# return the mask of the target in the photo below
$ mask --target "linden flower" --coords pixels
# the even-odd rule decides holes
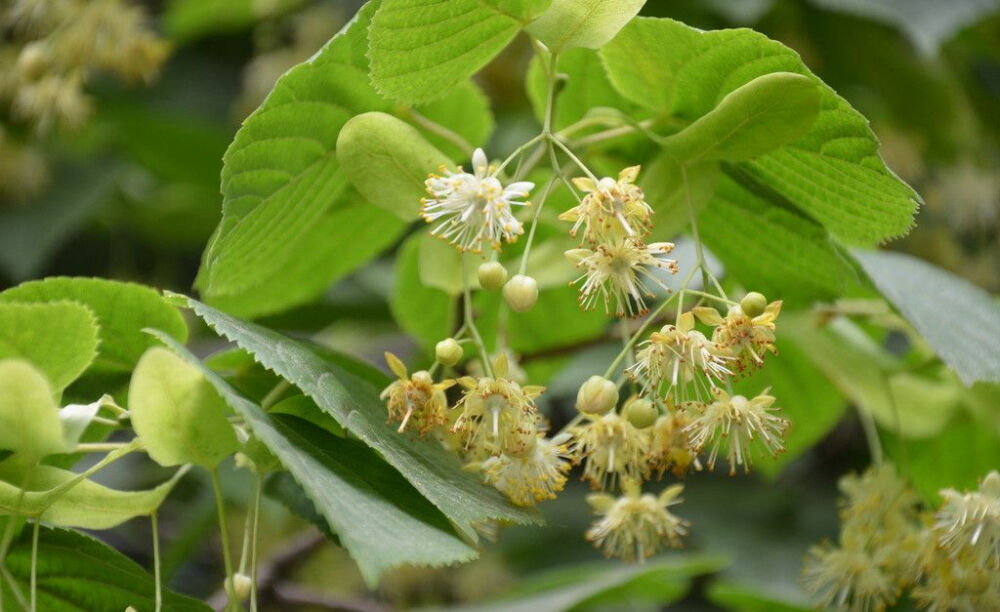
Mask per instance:
[[[561,434],[549,440],[541,435],[536,437],[531,448],[521,455],[502,454],[490,457],[483,462],[470,465],[473,469],[477,468],[481,470],[485,481],[493,486],[517,505],[532,506],[539,502],[556,497],[556,493],[562,490],[565,485],[570,465],[566,460],[568,453],[566,445],[570,438],[569,434]]]
[[[675,402],[703,399],[716,382],[733,374],[726,366],[726,362],[731,359],[701,333],[694,329],[694,319],[692,313],[684,313],[678,320],[678,326],[667,325],[652,334],[649,340],[641,344],[635,364],[625,370],[633,379],[642,382],[644,392],[658,390],[666,383],[667,389],[662,395],[668,399],[679,388],[679,397],[673,397]]]
[[[670,512],[668,508],[682,502],[679,497],[684,485],[675,485],[667,488],[658,496],[642,494],[638,483],[630,480],[623,487],[625,494],[617,499],[605,494],[588,495],[587,501],[600,517],[587,532],[585,537],[596,544],[607,557],[619,557],[627,561],[642,561],[655,553],[663,542],[675,548],[681,545],[680,538],[686,535],[689,523]]]
[[[417,371],[409,378],[405,365],[393,354],[386,352],[385,359],[391,370],[397,375],[398,379],[385,388],[380,395],[380,399],[387,400],[388,423],[401,422],[397,432],[403,433],[411,422],[421,435],[445,422],[447,403],[444,391],[453,385],[455,381],[447,380],[435,384],[430,374],[426,371]]]
[[[459,172],[451,172],[442,166],[440,170],[443,175],[431,174],[425,183],[428,194],[433,197],[421,199],[421,215],[427,222],[442,221],[430,232],[448,241],[460,251],[481,252],[484,239],[495,249],[499,249],[502,241],[513,242],[523,231],[522,224],[513,215],[512,206],[527,206],[531,203],[518,200],[528,197],[535,184],[529,182],[516,182],[504,187],[496,176],[482,149],[476,149],[472,156],[473,174],[466,173],[459,167]]]
[[[520,455],[527,451],[537,435],[537,424],[539,417],[534,401],[545,389],[539,386],[521,386],[516,382],[507,378],[506,358],[502,353],[494,366],[495,377],[463,377],[457,381],[466,391],[456,407],[462,411],[452,427],[452,431],[460,433],[467,451],[472,450],[474,454],[491,454],[504,453],[512,455]]]
[[[585,227],[582,239],[592,243],[602,242],[625,236],[636,237],[649,233],[652,208],[645,202],[643,191],[634,184],[641,166],[633,166],[621,171],[616,180],[606,176],[595,183],[592,178],[579,177],[573,179],[573,184],[586,194],[579,204],[559,215],[560,220],[575,222],[569,234],[575,237],[581,225]]]
[[[1000,609],[1000,573],[994,568],[986,568],[977,564],[973,551],[965,550],[963,555],[954,557],[934,546],[933,551],[933,560],[922,568],[922,581],[911,590],[911,597],[918,607],[933,612],[946,612],[954,610],[966,612],[975,612]]]
[[[775,322],[780,312],[782,302],[778,300],[768,304],[762,313],[753,317],[746,314],[740,305],[735,305],[730,308],[725,318],[721,317],[716,309],[709,307],[699,307],[691,311],[704,323],[715,327],[712,340],[722,349],[727,350],[734,356],[734,364],[740,372],[762,365],[764,356],[769,351],[775,354]]]
[[[653,271],[656,269],[667,269],[672,275],[678,272],[677,261],[664,257],[673,250],[674,244],[667,242],[658,242],[647,245],[640,240],[632,238],[623,238],[610,243],[600,244],[591,249],[572,249],[564,254],[585,272],[571,284],[582,282],[579,300],[582,307],[588,310],[593,309],[599,300],[603,301],[605,312],[610,314],[610,304],[613,299],[616,303],[615,312],[617,316],[637,316],[647,312],[645,298],[654,296],[651,290],[651,283],[669,290]]]
[[[982,567],[1000,569],[1000,473],[992,470],[983,480],[978,490],[962,494],[952,488],[940,491],[944,501],[937,515],[937,521],[933,529],[938,533],[940,543],[953,555],[957,555],[964,549],[968,549]]]
[[[639,480],[646,476],[649,470],[646,459],[649,448],[648,437],[628,421],[613,411],[600,416],[585,415],[589,422],[572,430],[576,440],[573,450],[576,461],[585,460],[584,474],[583,478],[590,481],[593,487],[604,489],[611,485],[619,478]]]
[[[846,549],[827,544],[810,548],[803,571],[803,587],[814,595],[816,603],[821,606],[860,612],[881,611],[897,600],[899,593],[897,582],[893,576],[883,570],[882,553],[876,551],[874,556],[864,549]]]
[[[687,410],[679,409],[668,415],[660,416],[652,426],[651,433],[649,456],[649,466],[651,470],[657,471],[660,477],[669,469],[675,476],[680,477],[684,476],[692,465],[700,471],[701,466],[697,459],[697,452],[689,446],[689,440],[683,429],[694,419]]]
[[[744,472],[749,472],[753,459],[753,446],[761,446],[773,456],[784,450],[782,436],[789,424],[787,420],[774,414],[780,409],[773,407],[776,398],[767,394],[767,390],[752,399],[739,395],[731,396],[717,387],[714,391],[717,400],[701,408],[701,412],[685,429],[692,447],[700,450],[712,441],[713,445],[707,461],[708,469],[713,469],[724,438],[728,442],[727,458],[730,465],[730,474],[735,473],[736,465],[744,465]]]
[[[840,479],[839,487],[846,498],[841,514],[843,539],[856,537],[880,546],[889,546],[910,536],[916,525],[919,499],[904,479],[900,477],[894,465],[887,462],[879,466],[870,468],[862,476],[848,475]]]

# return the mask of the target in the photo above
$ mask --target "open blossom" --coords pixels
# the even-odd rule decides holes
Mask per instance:
[[[730,467],[730,474],[735,473],[736,466],[742,465],[748,473],[753,460],[754,446],[760,446],[773,456],[784,450],[783,435],[789,424],[787,420],[774,414],[779,409],[773,406],[776,398],[764,392],[752,399],[739,395],[731,396],[718,387],[714,391],[717,400],[702,407],[699,414],[685,429],[689,436],[692,447],[700,449],[712,443],[707,465],[712,470],[724,440],[728,444],[727,457]]]
[[[768,304],[762,313],[752,317],[745,313],[740,305],[733,305],[723,319],[714,308],[706,307],[694,308],[693,312],[703,323],[715,327],[712,339],[720,348],[728,350],[734,357],[733,365],[741,372],[760,366],[767,352],[776,353],[775,342],[775,321],[780,313],[782,302],[778,300]]]
[[[613,242],[597,245],[592,249],[574,249],[566,252],[566,256],[585,272],[573,284],[581,282],[579,301],[584,309],[593,309],[599,301],[603,302],[606,313],[610,313],[611,302],[615,301],[615,312],[617,316],[639,316],[647,311],[645,299],[654,296],[650,285],[657,285],[667,291],[666,286],[655,273],[656,269],[664,269],[675,275],[678,269],[676,261],[665,257],[675,246],[667,241],[648,244],[633,238],[622,238]]]
[[[732,374],[726,363],[733,358],[694,328],[694,319],[692,313],[684,313],[678,320],[677,325],[666,325],[652,334],[649,340],[641,344],[636,356],[636,363],[625,371],[642,385],[644,392],[656,392],[666,387],[662,395],[678,403],[708,398],[704,397],[717,382]]]
[[[421,215],[428,223],[439,222],[430,233],[447,240],[461,251],[481,252],[483,241],[487,242],[492,248],[499,249],[502,241],[512,242],[524,231],[521,222],[516,219],[512,210],[512,206],[526,206],[531,204],[520,199],[527,198],[534,185],[530,182],[516,182],[504,187],[495,174],[482,149],[476,149],[472,157],[473,173],[464,172],[460,167],[458,172],[451,172],[442,166],[440,175],[432,173],[425,182],[427,192],[431,197],[422,199]]]
[[[601,517],[587,532],[586,537],[600,547],[606,556],[619,557],[627,561],[641,561],[653,555],[664,542],[673,547],[680,546],[680,539],[686,535],[688,523],[669,511],[670,507],[682,502],[679,497],[684,485],[675,485],[667,488],[658,496],[642,494],[638,482],[630,480],[623,485],[625,494],[617,499],[607,494],[596,494],[588,496],[587,501]]]
[[[939,541],[951,554],[956,555],[961,553],[963,549],[969,551],[982,567],[988,567],[1000,571],[1000,473],[994,470],[985,477],[978,490],[962,494],[953,489],[946,489],[940,492],[944,502],[937,514],[937,521],[933,529],[939,534]]]
[[[691,447],[689,439],[684,429],[694,419],[689,411],[678,408],[669,414],[658,417],[651,429],[650,444],[648,456],[650,469],[657,472],[661,478],[665,471],[670,470],[675,476],[680,477],[684,476],[692,465],[700,471],[701,466],[697,458],[697,451]]]
[[[811,548],[805,562],[802,579],[804,588],[813,595],[815,603],[823,607],[860,612],[882,611],[897,600],[899,593],[898,581],[892,573],[885,571],[885,560],[892,552],[853,547],[843,548],[828,543]]]
[[[531,447],[521,454],[515,455],[504,453],[492,456],[481,462],[474,464],[482,473],[485,481],[493,486],[517,505],[530,506],[542,501],[555,498],[557,492],[561,491],[565,485],[570,465],[566,459],[568,452],[566,445],[570,437],[568,434],[561,434],[549,440],[541,435],[536,436]]]
[[[590,481],[593,487],[604,489],[613,485],[619,478],[639,480],[648,475],[647,455],[649,447],[648,436],[614,411],[600,416],[586,414],[587,422],[571,430],[576,440],[573,449],[575,461],[584,461],[584,478]]]
[[[435,384],[428,371],[419,371],[410,376],[402,362],[394,355],[387,352],[385,356],[386,362],[398,378],[382,391],[380,398],[387,401],[388,423],[399,422],[398,432],[404,432],[408,425],[413,425],[421,436],[434,428],[445,423],[447,403],[444,391],[453,385],[455,381],[447,380]]]
[[[652,209],[645,201],[643,191],[634,184],[641,166],[633,166],[620,171],[617,181],[610,177],[604,177],[595,183],[593,179],[584,177],[573,178],[573,184],[586,194],[579,204],[561,214],[559,219],[575,223],[569,233],[575,237],[581,226],[584,226],[583,240],[592,243],[602,242],[624,237],[640,237],[648,233],[651,221]]]

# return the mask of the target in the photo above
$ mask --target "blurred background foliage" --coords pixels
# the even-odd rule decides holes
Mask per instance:
[[[50,275],[105,276],[190,293],[204,247],[220,217],[219,176],[223,154],[241,121],[263,100],[281,73],[310,56],[353,15],[361,3],[347,0],[18,0],[0,5],[0,288]],[[963,389],[882,302],[856,298],[826,307],[861,316],[819,332],[789,320],[764,384],[779,388],[796,426],[787,456],[750,477],[701,474],[689,481],[680,514],[697,522],[687,546],[701,555],[637,568],[594,569],[589,591],[587,570],[559,571],[561,565],[598,561],[598,555],[580,536],[588,521],[580,483],[542,508],[550,527],[508,529],[478,562],[452,569],[398,569],[374,592],[367,592],[353,563],[281,504],[301,498],[279,481],[270,482],[264,525],[265,591],[275,609],[365,609],[471,603],[514,592],[529,597],[527,609],[618,608],[653,609],[675,599],[679,609],[773,610],[803,602],[797,582],[802,555],[812,542],[836,535],[836,478],[869,462],[861,428],[847,402],[867,407],[882,427],[887,451],[908,470],[926,473],[917,485],[929,499],[944,485],[969,486],[983,472],[969,473],[968,464],[1000,466],[994,437],[975,425],[976,414],[995,420],[999,395],[995,384]],[[703,29],[750,26],[798,50],[809,67],[872,121],[888,165],[925,197],[913,233],[889,246],[928,259],[994,294],[1000,291],[1000,15],[995,0],[740,0],[649,0],[643,14],[672,17]],[[433,279],[420,277],[418,258],[432,256],[411,241],[342,279],[317,301],[262,321],[283,331],[307,336],[375,363],[385,349],[419,358],[421,348],[393,323],[393,315],[424,344],[442,335],[419,315],[421,302],[447,299]],[[616,352],[595,338],[592,319],[547,310],[523,338],[511,338],[532,381],[549,384],[545,407],[556,424],[564,420],[579,381]],[[220,576],[211,489],[193,473],[164,506],[165,576],[182,592],[211,597]],[[521,37],[477,77],[492,102],[496,125],[490,151],[500,156],[536,132],[535,117],[522,83],[531,48]],[[144,563],[149,535],[147,523],[133,522],[100,537]],[[145,486],[162,475],[147,463],[121,463],[100,476],[122,488]],[[903,427],[864,371],[873,362],[891,374],[889,403],[925,407]],[[240,534],[246,473],[232,469],[225,486],[235,505],[230,533]],[[273,383],[236,354],[224,367],[238,369],[248,395]],[[545,318],[566,315],[576,327],[582,346],[566,350],[578,338],[545,339]],[[391,305],[393,292],[408,291],[412,312]],[[694,576],[714,571],[731,562],[713,586]],[[203,354],[219,348],[204,332]],[[854,344],[830,343],[830,335],[857,339]]]

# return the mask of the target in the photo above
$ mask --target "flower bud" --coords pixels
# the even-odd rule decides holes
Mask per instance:
[[[659,416],[656,408],[651,401],[645,398],[635,396],[626,401],[622,410],[622,415],[635,427],[639,429],[644,429],[653,425]]]
[[[453,366],[459,362],[463,356],[464,352],[460,344],[453,338],[449,337],[437,343],[435,349],[435,356],[437,361],[446,366]]]
[[[611,410],[616,406],[618,399],[618,389],[615,383],[603,377],[595,375],[589,378],[579,389],[576,402],[576,409],[582,413],[593,415],[601,415]]]
[[[535,305],[538,295],[538,289],[537,282],[532,277],[519,274],[511,278],[503,287],[503,295],[506,302],[510,308],[517,312],[524,312],[529,310]]]
[[[507,270],[498,262],[493,261],[480,264],[477,271],[479,283],[482,288],[491,291],[496,291],[502,289],[508,278]]]
[[[744,313],[751,318],[756,317],[763,313],[767,306],[767,300],[765,296],[758,292],[750,292],[743,297],[740,303],[741,308]]]
[[[240,602],[246,601],[249,597],[252,586],[251,578],[242,573],[237,573],[226,579],[225,588],[227,592],[231,592]]]
[[[29,80],[38,78],[45,71],[46,67],[49,62],[48,53],[45,47],[46,43],[43,41],[35,41],[25,45],[18,56],[17,67],[23,76]]]

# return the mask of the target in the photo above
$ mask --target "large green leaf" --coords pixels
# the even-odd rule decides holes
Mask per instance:
[[[545,11],[553,0],[481,0],[482,3],[501,13],[514,18],[524,23],[532,21]]]
[[[978,380],[1000,382],[1000,305],[995,298],[976,286],[941,269],[908,255],[881,251],[854,250],[853,254],[880,291],[891,301],[948,365],[952,367],[967,386]]]
[[[474,526],[493,519],[511,522],[536,522],[540,520],[535,511],[514,507],[496,491],[483,485],[475,475],[462,471],[458,459],[438,444],[399,434],[385,424],[385,409],[378,395],[380,390],[330,361],[323,359],[305,345],[266,328],[237,319],[190,298],[183,298],[194,312],[218,333],[254,355],[257,360],[298,387],[350,432],[377,451],[465,534],[474,538]]]
[[[752,159],[804,136],[815,121],[819,111],[820,93],[815,81],[803,75],[784,72],[775,72],[758,77],[730,92],[710,111],[679,132],[660,142],[666,153],[683,163],[713,160],[737,162]]]
[[[642,106],[669,114],[678,120],[692,122],[709,113],[729,93],[760,76],[776,72],[792,72],[814,79],[821,92],[819,116],[805,136],[769,153],[740,165],[749,177],[771,189],[822,223],[835,235],[850,243],[871,244],[907,233],[911,226],[919,197],[887,168],[878,155],[878,143],[865,118],[809,71],[794,51],[756,32],[746,29],[702,31],[668,19],[636,18],[600,51],[612,83],[625,97]]]
[[[535,21],[527,27],[528,32],[547,45],[549,49],[555,52],[576,47],[598,49],[614,37],[623,26],[638,13],[645,3],[645,0],[553,0],[548,9]]]
[[[92,311],[98,322],[100,346],[93,368],[102,371],[129,372],[147,348],[156,344],[156,340],[141,332],[144,327],[151,326],[163,330],[183,343],[187,338],[188,332],[186,324],[178,311],[166,303],[156,291],[138,284],[95,278],[50,277],[42,280],[27,282],[0,293],[0,302],[48,302],[68,300],[81,303]]]
[[[53,398],[53,391],[42,373],[29,362],[18,359],[2,359],[0,363],[0,448],[13,451],[19,454],[27,464],[33,464],[47,455],[66,451],[56,405]]]
[[[0,512],[27,516],[41,516],[41,520],[61,526],[94,529],[109,529],[135,517],[148,516],[157,510],[186,470],[178,470],[172,478],[152,489],[140,491],[124,491],[108,488],[71,471],[45,465],[27,468],[10,460],[0,465]]]
[[[390,115],[378,112],[369,112],[354,117],[343,126],[337,139],[337,158],[352,183],[366,200],[390,211],[406,221],[412,221],[417,217],[420,209],[419,202],[425,194],[423,184],[429,173],[438,172],[440,167],[452,165],[446,156],[429,143],[414,127]]]
[[[0,303],[0,359],[11,358],[21,358],[32,363],[43,373],[55,392],[60,392],[87,369],[97,355],[98,339],[98,328],[94,317],[89,309],[79,304],[68,302],[41,304]]]
[[[96,539],[79,532],[42,526],[39,534],[37,564],[37,608],[46,612],[121,611],[129,607],[145,612],[155,610],[155,585],[153,576],[127,557]],[[14,541],[5,560],[5,565],[22,593],[29,593],[32,549],[32,529],[24,529],[19,538]],[[163,593],[163,609],[172,612],[208,612],[212,609],[205,604],[164,588]],[[0,582],[0,597],[13,607],[15,600],[6,580]]]
[[[840,294],[854,277],[854,272],[825,229],[796,211],[771,205],[766,200],[753,194],[731,178],[722,175],[718,181],[709,205],[700,212],[698,226],[705,244],[722,260],[728,272],[749,290],[761,291],[773,299],[781,299],[802,304],[814,299],[831,298]]]
[[[425,102],[441,97],[481,68],[507,45],[520,28],[518,21],[491,8],[478,0],[383,0],[373,17],[369,35],[372,81],[380,92],[390,98],[409,103]]]
[[[390,303],[393,316],[402,329],[413,336],[425,346],[430,347],[450,334],[453,329],[456,303],[447,292],[438,287],[428,286],[423,282],[421,274],[421,258],[422,244],[431,238],[415,235],[406,241],[398,253],[395,264],[395,282]]]
[[[710,200],[721,177],[720,165],[716,162],[707,162],[691,164],[682,164],[664,154],[660,154],[640,173],[639,184],[644,190],[647,202],[653,207],[655,214],[653,231],[650,240],[672,240],[690,223],[692,208],[696,215],[704,209]]]
[[[366,581],[373,587],[386,569],[403,563],[437,565],[471,560],[477,556],[477,551],[461,540],[442,513],[369,447],[331,434],[309,422],[289,415],[265,413],[260,407],[239,395],[213,371],[201,366],[205,376],[233,409],[244,418],[254,433],[281,461],[301,486],[316,508],[357,562]],[[200,367],[200,362],[179,344],[172,343],[172,348],[193,367]]]
[[[713,580],[706,593],[708,600],[721,608],[733,612],[809,612],[815,608],[809,607],[804,607],[795,603],[781,600],[770,594],[763,592],[756,588],[727,580]]]
[[[165,348],[153,347],[141,358],[132,376],[128,397],[132,425],[150,457],[164,467],[192,463],[211,469],[238,449],[234,428],[228,421],[226,404],[200,371]]]

